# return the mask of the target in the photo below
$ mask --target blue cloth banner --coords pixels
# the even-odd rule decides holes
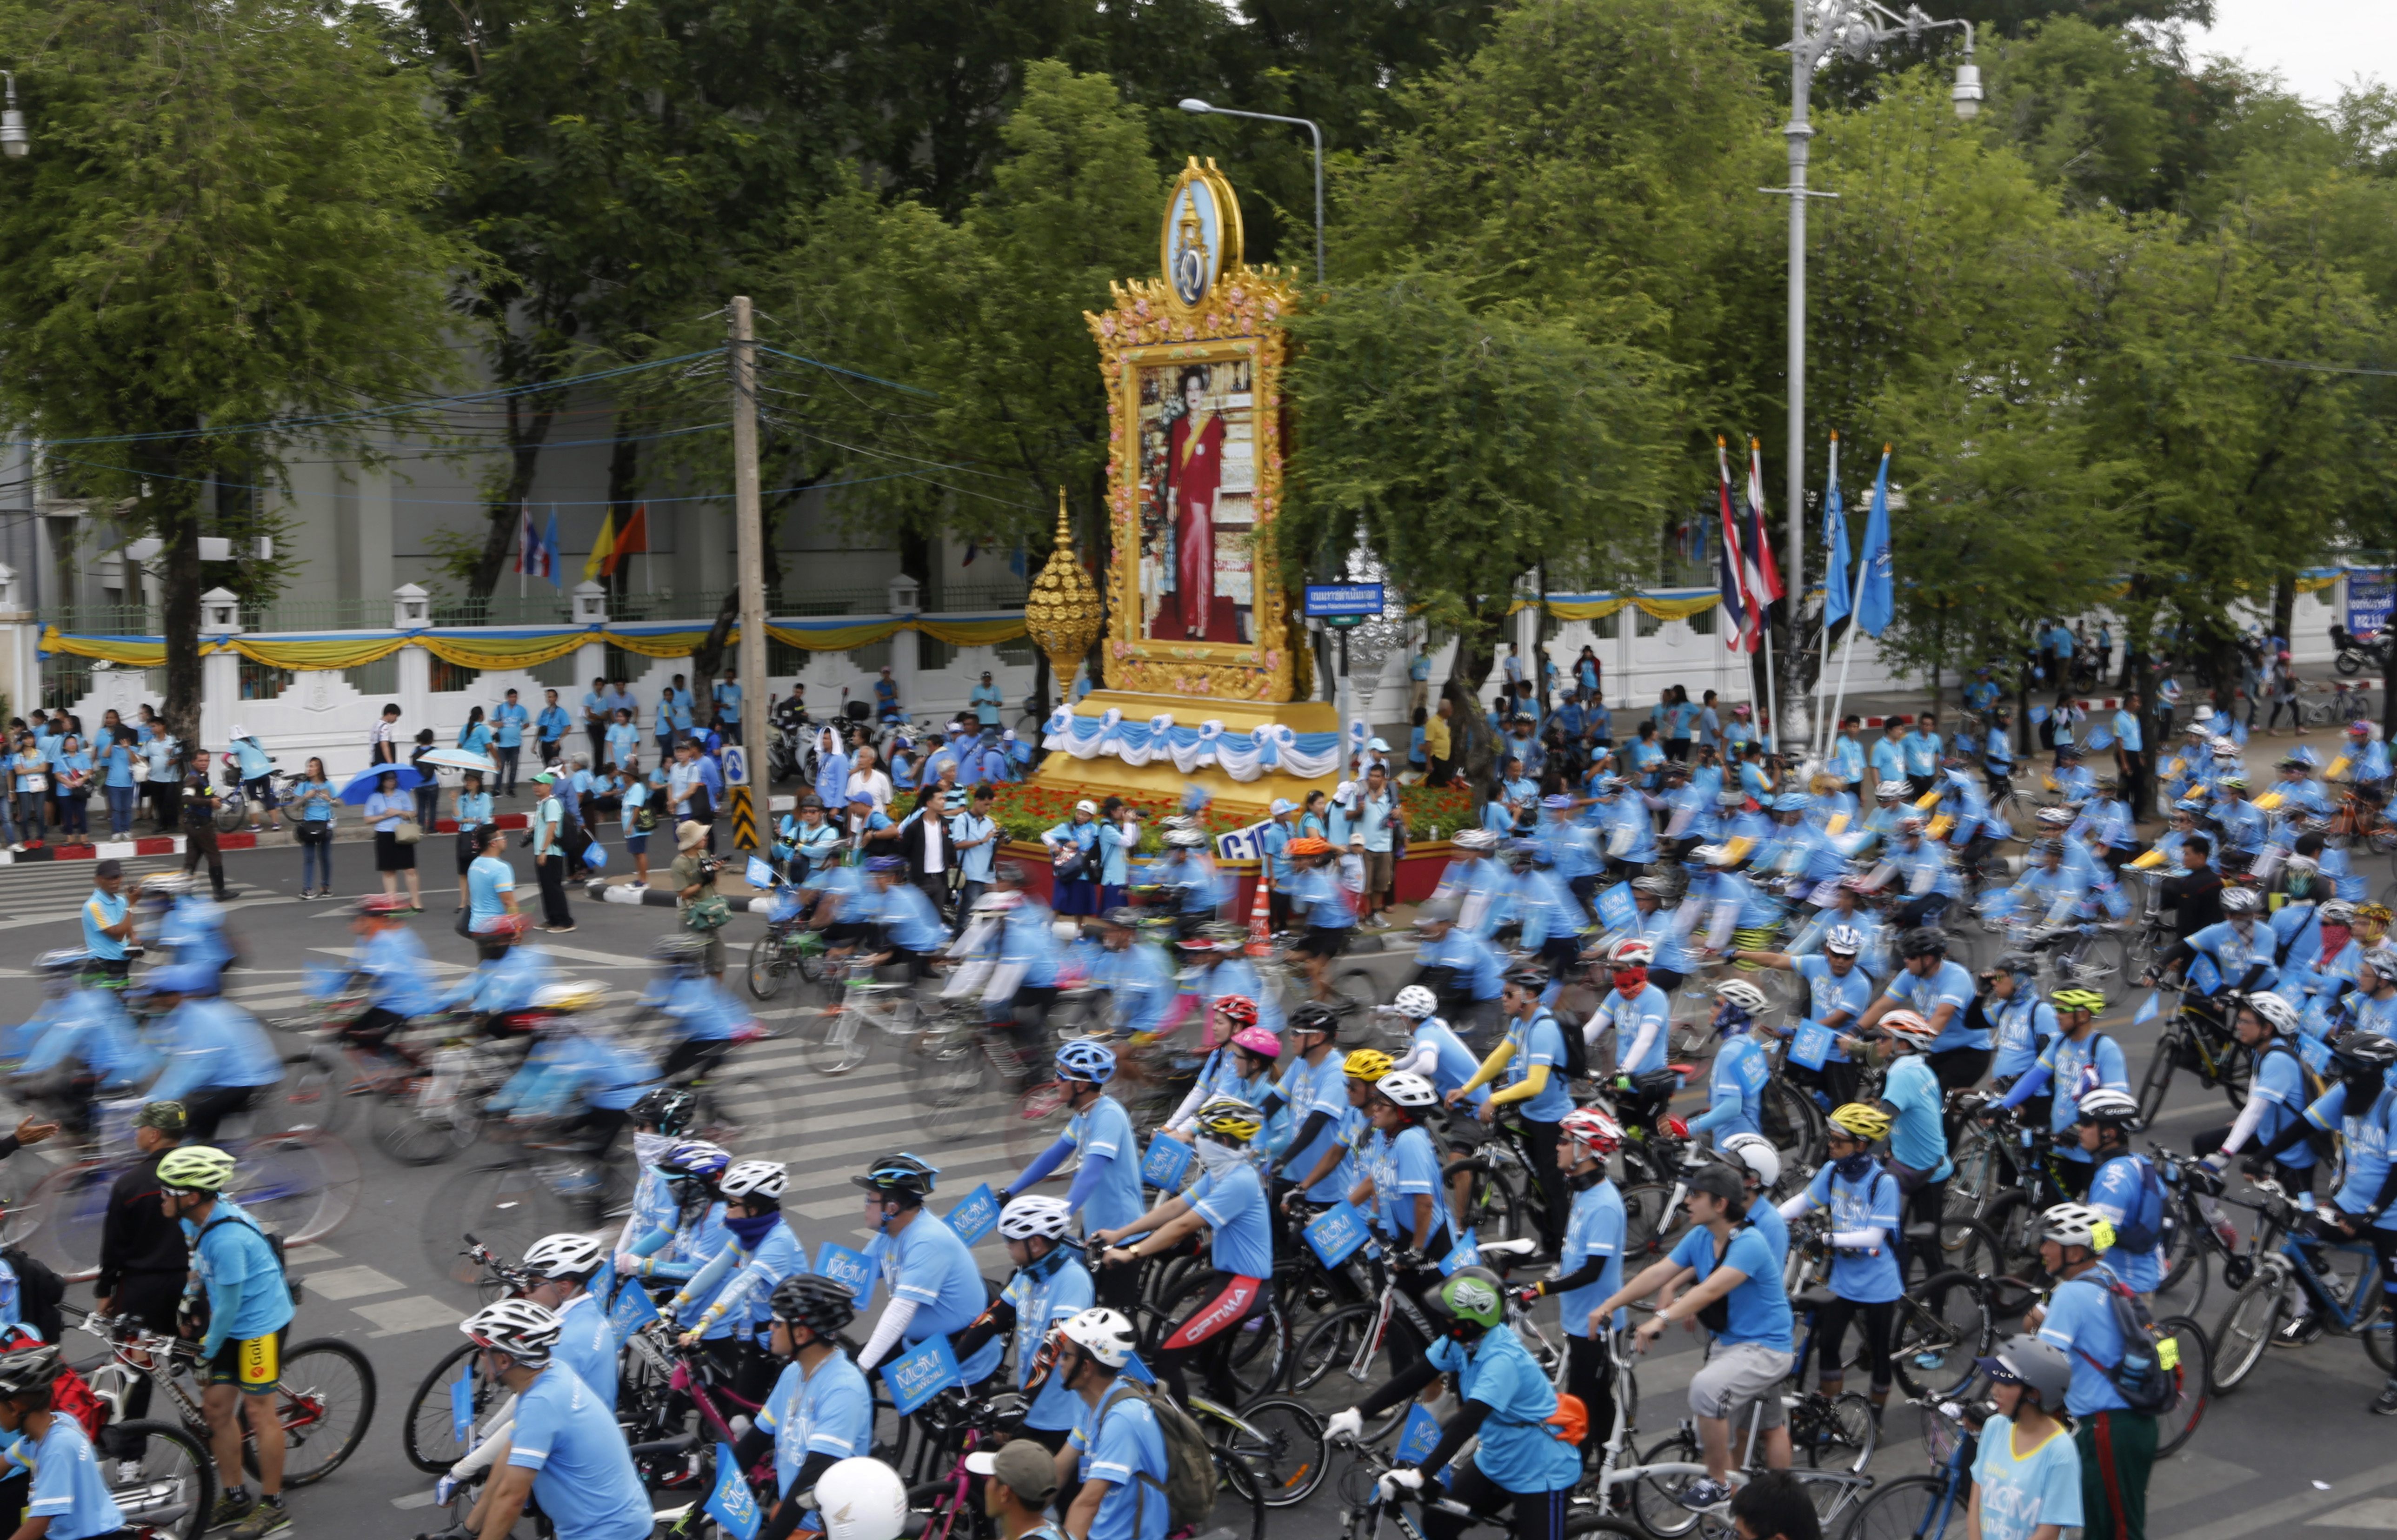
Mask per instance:
[[[2160,1014],[2160,990],[2151,990],[2135,1015],[2133,1025],[2139,1025],[2154,1019]]]
[[[1833,470],[1829,479],[1825,513],[1826,570],[1824,623],[1827,628],[1848,617],[1852,606],[1849,572],[1850,550],[1842,497],[1837,481],[1835,443]]]
[[[2332,1052],[2327,1040],[2322,1038],[2300,1034],[2297,1043],[2297,1051],[2303,1064],[2318,1075],[2328,1076],[2332,1069]]]
[[[1818,1023],[1809,1021],[1801,1023],[1793,1038],[1788,1057],[1789,1062],[1813,1070],[1820,1070],[1833,1043],[1834,1035],[1830,1029]]]
[[[778,885],[773,869],[769,864],[753,854],[748,859],[744,872],[744,877],[748,884],[761,892],[772,892]]]
[[[2103,726],[2091,730],[2082,746],[2091,752],[2100,752],[2112,748],[2116,741],[2110,730]]]
[[[473,1430],[473,1405],[475,1373],[471,1356],[463,1365],[465,1372],[449,1386],[453,1435],[455,1440],[462,1446],[470,1442]]]
[[[1442,1276],[1451,1276],[1461,1267],[1475,1265],[1478,1260],[1478,1239],[1475,1230],[1468,1230],[1452,1245],[1438,1265]]]
[[[716,1461],[716,1481],[703,1509],[737,1540],[753,1540],[761,1524],[760,1509],[743,1477],[730,1444],[717,1443]]]
[[[1320,1214],[1305,1227],[1305,1238],[1326,1268],[1336,1268],[1369,1239],[1369,1228],[1363,1214],[1345,1199]]]
[[[1129,1358],[1121,1373],[1122,1376],[1145,1386],[1153,1386],[1158,1383],[1155,1375],[1136,1353]]]
[[[1600,922],[1610,931],[1625,929],[1633,925],[1637,918],[1637,909],[1631,897],[1628,884],[1618,882],[1602,890],[1598,895],[1596,906]]]
[[[864,1252],[828,1241],[821,1247],[815,1265],[815,1273],[840,1283],[862,1300],[870,1292],[875,1271],[873,1264]]]
[[[1000,1207],[986,1182],[970,1193],[946,1217],[946,1222],[970,1247],[992,1232],[998,1224]]]
[[[1391,1459],[1396,1465],[1419,1465],[1439,1444],[1443,1430],[1439,1420],[1420,1400],[1412,1404]]]
[[[1179,1190],[1182,1181],[1195,1157],[1193,1145],[1160,1132],[1153,1137],[1142,1165],[1141,1174],[1144,1182],[1170,1193]]]
[[[1855,624],[1869,636],[1880,637],[1894,619],[1894,564],[1889,522],[1888,491],[1889,453],[1885,449],[1880,463],[1869,505],[1868,525],[1861,554],[1863,570]]]
[[[635,1282],[620,1291],[609,1312],[609,1319],[620,1346],[635,1333],[659,1317],[659,1312],[645,1288]]]
[[[901,1417],[912,1413],[945,1386],[960,1383],[960,1370],[944,1336],[931,1336],[904,1355],[885,1364],[879,1371],[891,1393],[894,1410]]]

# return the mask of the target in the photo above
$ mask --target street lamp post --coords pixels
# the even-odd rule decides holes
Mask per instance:
[[[1212,105],[1199,99],[1189,98],[1178,103],[1182,111],[1195,114],[1225,115],[1300,126],[1307,127],[1313,139],[1316,262],[1319,288],[1325,283],[1324,237],[1324,208],[1322,168],[1322,133],[1319,125],[1308,119],[1225,108]]]
[[[1835,48],[1861,60],[1875,47],[1897,40],[1916,41],[1928,32],[1953,27],[1963,31],[1964,61],[1959,66],[1950,97],[1960,120],[1976,116],[1983,92],[1973,59],[1974,34],[1970,20],[1934,20],[1910,3],[1901,15],[1874,0],[1796,0],[1793,18],[1791,114],[1784,132],[1788,145],[1788,186],[1759,191],[1789,199],[1788,235],[1788,437],[1786,469],[1787,535],[1785,544],[1790,592],[1791,646],[1782,654],[1794,667],[1797,657],[1794,620],[1804,590],[1805,341],[1807,206],[1811,198],[1839,196],[1808,189],[1809,143],[1814,132],[1808,121],[1812,77],[1816,68]],[[1804,692],[1793,690],[1782,692],[1792,720],[1774,725],[1780,743],[1804,744],[1810,737]]]
[[[6,81],[6,110],[0,110],[0,152],[12,158],[21,158],[29,153],[30,138],[22,114],[18,105],[12,72],[0,71],[0,78]]]

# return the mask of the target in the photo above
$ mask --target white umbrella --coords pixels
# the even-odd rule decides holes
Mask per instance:
[[[435,748],[424,754],[416,761],[420,765],[463,770],[477,770],[489,775],[497,775],[499,768],[494,761],[485,755],[462,748]]]

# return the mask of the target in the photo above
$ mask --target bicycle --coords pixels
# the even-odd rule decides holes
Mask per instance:
[[[1933,1473],[1897,1477],[1878,1489],[1861,1505],[1845,1532],[1845,1540],[1942,1540],[1965,1533],[1978,1432],[1963,1419],[1963,1409],[1951,1399],[1910,1398],[1908,1403],[1922,1409],[1925,1442],[1933,1452]]]
[[[1414,1271],[1425,1265],[1420,1255],[1405,1248],[1391,1248],[1384,1257],[1348,1259],[1360,1272],[1368,1303],[1343,1306],[1325,1314],[1303,1337],[1290,1361],[1289,1390],[1302,1396],[1337,1370],[1352,1386],[1362,1388],[1372,1383],[1373,1361],[1381,1356],[1394,1318],[1403,1318],[1426,1346],[1444,1337],[1413,1296],[1398,1283],[1397,1270]],[[1404,1406],[1393,1410],[1367,1427],[1368,1438],[1378,1438],[1397,1427],[1406,1413]]]
[[[1403,1501],[1382,1493],[1381,1479],[1396,1466],[1363,1442],[1351,1445],[1356,1459],[1344,1478],[1344,1540],[1376,1540],[1386,1518],[1404,1540],[1424,1540],[1425,1531],[1406,1514],[1405,1502],[1413,1502],[1426,1510],[1464,1518],[1475,1524],[1505,1531],[1508,1523],[1502,1512],[1484,1516],[1439,1493],[1438,1487],[1428,1484]],[[1646,1533],[1635,1524],[1597,1512],[1576,1501],[1566,1519],[1563,1533],[1641,1537]],[[1365,1480],[1353,1480],[1360,1471]]]
[[[2234,1112],[2243,1105],[2254,1072],[2255,1052],[2237,1041],[2226,1019],[2236,1007],[2236,999],[2228,1000],[2219,1011],[2189,999],[2185,985],[2175,992],[2175,1007],[2158,1038],[2136,1095],[2142,1120],[2151,1123],[2160,1113],[2176,1070],[2186,1069],[2197,1074],[2203,1084],[2223,1090]]]
[[[378,1386],[371,1364],[356,1347],[337,1339],[318,1337],[293,1345],[281,1354],[281,1373],[272,1399],[287,1441],[283,1482],[287,1490],[313,1485],[339,1468],[355,1451],[372,1422]],[[109,1357],[85,1374],[95,1392],[120,1408],[136,1378],[147,1378],[154,1386],[154,1405],[161,1394],[183,1432],[203,1451],[210,1448],[211,1434],[201,1403],[202,1391],[196,1346],[190,1341],[147,1331],[121,1316],[110,1318],[61,1305],[61,1319],[106,1343]],[[244,1433],[244,1468],[257,1475],[254,1437]]]
[[[2397,1324],[2384,1318],[2382,1280],[2377,1254],[2364,1239],[2324,1239],[2314,1243],[2314,1257],[2293,1232],[2301,1207],[2274,1181],[2264,1177],[2254,1184],[2261,1198],[2256,1273],[2234,1297],[2211,1339],[2219,1348],[2210,1371],[2208,1387],[2226,1394],[2243,1383],[2278,1333],[2284,1318],[2295,1316],[2298,1292],[2310,1303],[2312,1319],[2330,1332],[2362,1338],[2367,1356],[2385,1373],[2397,1373]]]
[[[434,1227],[424,1236],[425,1254],[435,1274],[463,1287],[477,1284],[479,1268],[464,1266],[449,1238],[464,1226],[491,1238],[493,1247],[503,1254],[521,1255],[542,1236],[564,1230],[593,1231],[620,1225],[632,1201],[632,1180],[624,1162],[606,1159],[591,1146],[537,1142],[527,1130],[525,1137],[495,1161],[458,1172],[437,1191],[426,1212]]]
[[[827,946],[822,931],[807,927],[805,911],[798,906],[796,888],[779,883],[771,891],[765,933],[752,945],[745,970],[745,984],[753,998],[762,1002],[777,998],[786,978],[795,973],[807,984],[820,987],[827,972]]]

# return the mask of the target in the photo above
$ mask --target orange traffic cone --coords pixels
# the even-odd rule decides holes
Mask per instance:
[[[1267,956],[1270,950],[1269,902],[1271,856],[1260,853],[1259,861],[1250,923],[1250,941],[1247,951],[1250,956],[1259,958]]]

